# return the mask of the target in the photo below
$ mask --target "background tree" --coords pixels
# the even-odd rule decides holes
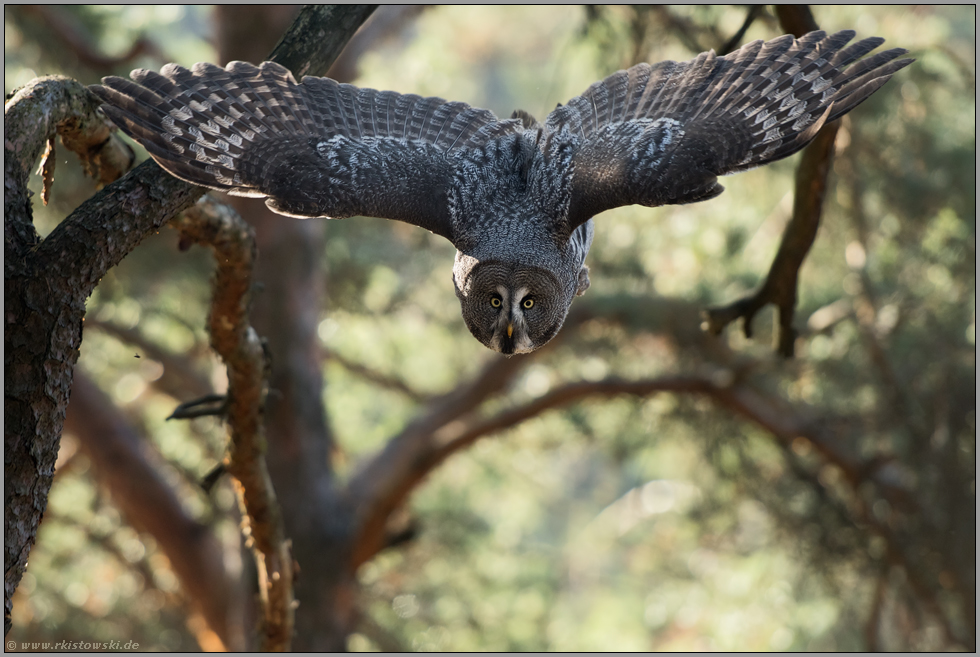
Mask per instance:
[[[794,361],[773,357],[764,316],[755,319],[756,342],[732,328],[716,339],[700,331],[699,309],[731,302],[759,287],[792,209],[795,158],[724,181],[729,191],[709,203],[665,209],[625,208],[602,218],[590,262],[595,282],[555,344],[530,358],[495,359],[466,334],[446,273],[453,249],[425,232],[381,220],[294,221],[243,205],[236,208],[254,226],[258,248],[253,324],[267,340],[272,365],[266,415],[269,467],[298,564],[295,648],[560,649],[932,649],[975,646],[975,258],[974,9],[844,8],[817,9],[819,26],[881,35],[919,59],[841,125],[818,238],[800,277]],[[87,306],[84,338],[48,509],[13,607],[12,640],[130,639],[152,648],[239,647],[254,641],[256,576],[250,553],[243,550],[229,478],[220,476],[207,494],[198,485],[224,456],[225,435],[218,418],[164,422],[175,404],[225,390],[224,373],[207,349],[210,257],[202,250],[178,251],[178,231],[163,230],[102,278]],[[367,86],[460,99],[505,115],[518,106],[540,117],[605,74],[640,60],[680,59],[783,33],[776,10],[739,8],[611,8],[591,11],[543,8],[437,8],[410,16],[380,9],[333,75]],[[63,71],[86,83],[139,66],[265,58],[293,16],[288,8],[6,8],[8,91],[37,75]],[[35,208],[35,224],[42,237],[92,193],[73,159],[61,158],[50,206]],[[208,558],[208,585],[181,566]]]

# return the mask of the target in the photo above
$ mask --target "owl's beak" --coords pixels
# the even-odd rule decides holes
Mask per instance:
[[[508,338],[511,338],[513,333],[513,325],[512,323],[508,323],[507,328],[507,332]]]

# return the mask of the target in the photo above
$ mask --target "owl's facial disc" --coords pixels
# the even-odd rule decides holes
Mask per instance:
[[[486,261],[478,264],[469,271],[463,286],[457,285],[457,294],[460,298],[464,320],[472,334],[488,348],[507,355],[529,353],[544,345],[557,333],[563,322],[567,309],[563,301],[557,281],[552,274],[538,267],[493,261]]]
[[[529,335],[530,310],[534,308],[534,299],[527,286],[514,289],[498,284],[495,295],[491,295],[491,307],[498,311],[489,345],[491,349],[508,355],[513,354],[529,353],[536,348]]]

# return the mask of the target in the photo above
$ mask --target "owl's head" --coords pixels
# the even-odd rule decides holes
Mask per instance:
[[[564,322],[571,300],[553,273],[536,266],[495,260],[461,262],[457,258],[457,267],[453,269],[457,295],[460,300],[463,319],[474,337],[489,348],[507,355],[529,353],[541,347],[555,336]]]

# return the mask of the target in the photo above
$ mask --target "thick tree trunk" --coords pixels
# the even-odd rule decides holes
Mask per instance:
[[[350,556],[352,517],[336,487],[330,460],[333,441],[323,403],[322,359],[317,332],[324,293],[325,272],[322,266],[325,226],[324,220],[299,220],[272,214],[260,200],[230,197],[225,199],[254,227],[260,256],[256,268],[257,293],[253,303],[253,326],[266,339],[271,361],[270,391],[265,416],[269,446],[267,460],[299,571],[294,591],[298,602],[293,649],[315,651],[343,651],[347,636],[354,628],[354,582]],[[269,28],[292,20],[293,9],[285,6],[221,6],[216,9],[219,58],[222,64],[234,60],[257,62],[264,59],[278,30]],[[325,75],[326,71],[312,65],[301,72],[313,75]]]
[[[5,570],[5,635],[10,627],[11,597],[23,574],[48,497],[81,339],[85,301],[104,274],[148,235],[176,213],[192,204],[202,191],[164,174],[152,163],[139,167],[132,175],[96,194],[68,217],[42,242],[34,231],[27,179],[44,145],[70,124],[81,125],[83,130],[99,130],[94,111],[99,102],[81,84],[68,79],[47,78],[33,82],[9,101],[5,113],[5,338],[4,471],[5,521],[4,544]]]

